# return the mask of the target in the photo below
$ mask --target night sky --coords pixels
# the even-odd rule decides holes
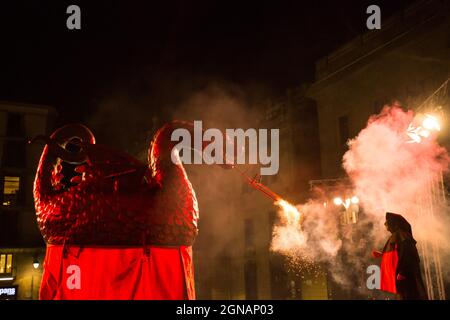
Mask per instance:
[[[404,0],[368,1],[210,1],[14,1],[2,2],[0,13],[1,64],[0,69],[0,100],[52,105],[59,110],[59,122],[83,121],[93,112],[100,101],[112,93],[121,92],[137,99],[152,99],[154,105],[169,107],[212,82],[230,83],[244,90],[257,87],[274,96],[281,94],[288,88],[298,86],[306,81],[312,81],[314,76],[314,62],[348,40],[366,30],[366,6],[377,3],[382,9],[382,20],[412,1]],[[74,3],[81,7],[82,30],[73,31],[66,29],[66,7]]]

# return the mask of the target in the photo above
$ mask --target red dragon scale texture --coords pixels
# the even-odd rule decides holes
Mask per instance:
[[[95,143],[94,134],[86,127],[79,124],[67,125],[57,130],[49,137],[38,137],[46,142],[38,167],[34,185],[34,193],[37,221],[41,232],[47,244],[59,244],[113,246],[159,245],[164,246],[188,246],[192,245],[198,232],[198,206],[195,193],[182,164],[174,164],[171,160],[172,149],[176,142],[169,140],[174,129],[185,128],[192,132],[194,126],[189,122],[174,121],[165,125],[155,134],[148,153],[148,164],[142,162],[125,153]]]

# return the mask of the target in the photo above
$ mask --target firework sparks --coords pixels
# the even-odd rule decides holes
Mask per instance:
[[[301,217],[302,217],[301,213],[297,210],[297,208],[288,202],[282,199],[278,199],[274,204],[280,208],[283,215],[288,225],[298,225],[301,221]]]
[[[278,206],[281,210],[283,217],[288,225],[298,226],[301,222],[302,214],[298,211],[296,207],[285,200],[280,196],[276,193],[260,182],[256,177],[252,179],[247,176],[241,171],[234,166],[232,168],[236,169],[250,186],[264,194],[266,196],[274,201],[274,205]]]

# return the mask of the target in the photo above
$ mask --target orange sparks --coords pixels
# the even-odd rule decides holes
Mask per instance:
[[[288,202],[282,199],[280,199],[276,201],[275,200],[274,204],[281,208],[284,215],[284,217],[287,221],[287,224],[292,225],[296,225],[300,222],[301,214],[297,209],[297,208]]]

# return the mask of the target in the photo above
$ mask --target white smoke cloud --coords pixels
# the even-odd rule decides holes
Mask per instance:
[[[353,184],[356,195],[360,198],[364,211],[375,224],[375,230],[379,231],[383,227],[385,211],[400,213],[411,223],[414,235],[419,239],[425,239],[439,242],[445,246],[450,242],[448,236],[440,226],[447,226],[446,214],[437,207],[444,204],[435,197],[441,176],[448,168],[449,158],[446,150],[439,145],[434,137],[424,139],[419,143],[408,143],[409,139],[406,132],[410,123],[414,122],[414,114],[410,111],[406,112],[397,107],[385,107],[380,115],[370,117],[367,128],[361,131],[357,137],[349,142],[349,151],[344,155],[343,165]],[[383,232],[376,232],[378,240],[386,236]]]
[[[389,236],[384,226],[386,211],[402,214],[411,223],[414,237],[418,242],[418,250],[425,248],[430,256],[439,251],[441,255],[441,261],[444,273],[449,273],[450,267],[446,259],[450,251],[449,215],[439,184],[449,165],[449,157],[447,151],[437,143],[436,138],[433,134],[418,143],[411,143],[407,131],[410,124],[420,126],[412,111],[404,111],[396,106],[386,106],[380,114],[370,117],[367,126],[353,139],[348,142],[349,149],[343,157],[343,166],[353,186],[353,192],[360,200],[360,218],[355,229],[340,227],[335,207],[324,205],[325,198],[312,199],[307,204],[296,206],[304,216],[301,225],[280,224],[274,230],[272,242],[272,250],[280,252],[292,257],[303,257],[332,266],[334,279],[343,286],[349,285],[354,273],[361,274],[365,271],[363,267],[367,262],[370,247],[380,249]]]

